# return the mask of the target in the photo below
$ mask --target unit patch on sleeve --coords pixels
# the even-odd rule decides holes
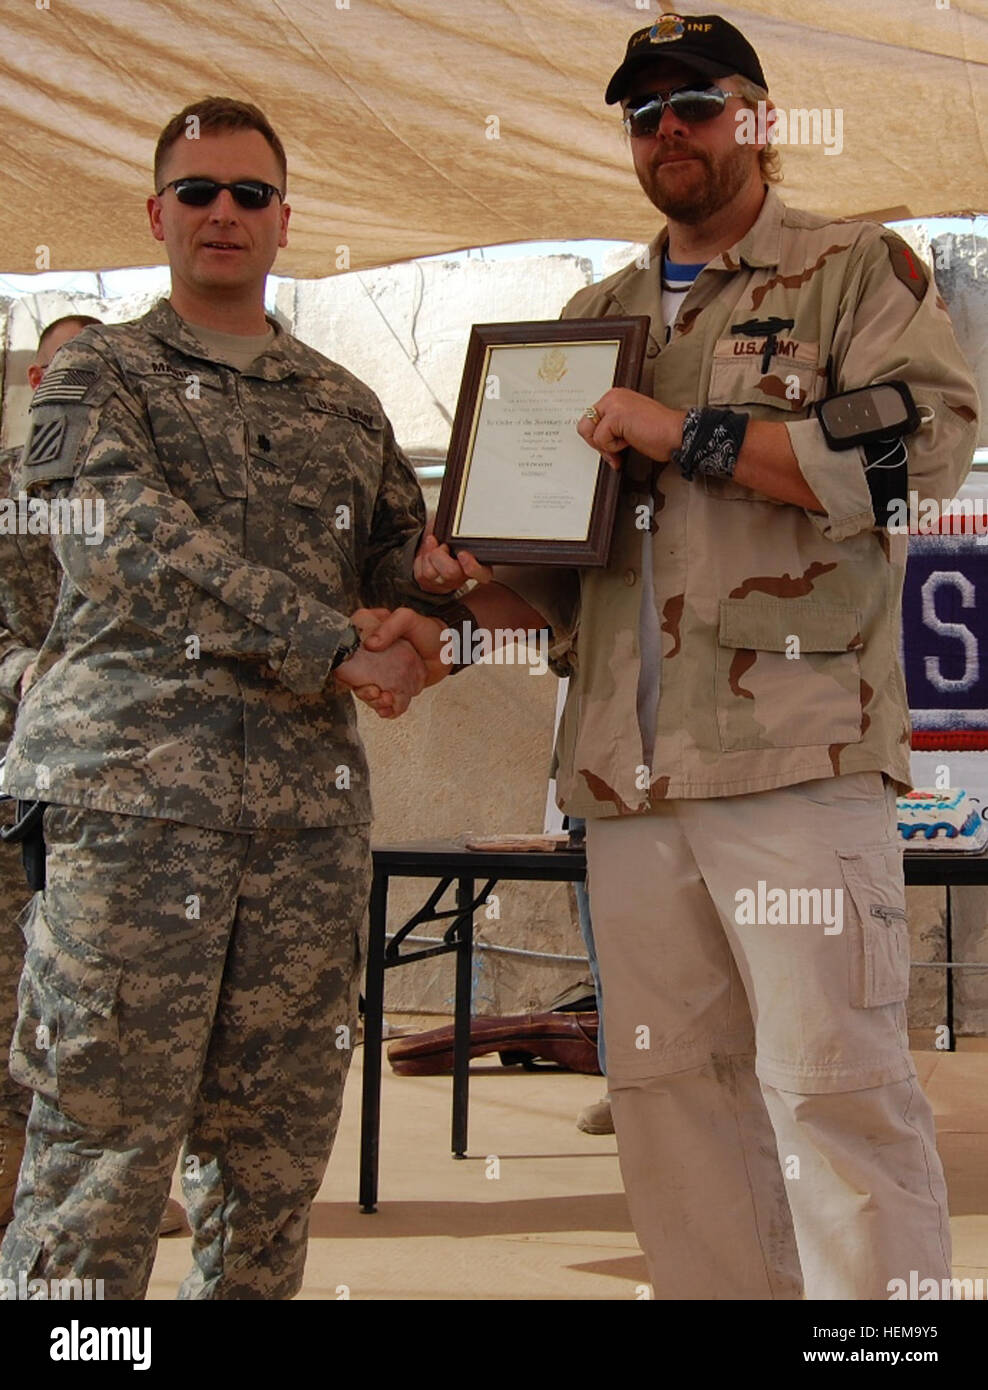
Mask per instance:
[[[27,466],[37,466],[51,462],[59,457],[67,428],[67,418],[63,413],[40,422],[33,428],[27,453],[24,461]]]
[[[929,272],[919,257],[905,241],[894,233],[886,232],[882,238],[888,248],[892,269],[897,278],[904,284],[919,302],[924,298],[929,278]]]
[[[20,476],[23,484],[29,491],[33,485],[48,481],[70,479],[75,476],[77,459],[84,436],[92,415],[92,407],[75,399],[71,401],[61,400],[38,405],[39,388],[32,403],[30,418],[30,433],[21,461]]]

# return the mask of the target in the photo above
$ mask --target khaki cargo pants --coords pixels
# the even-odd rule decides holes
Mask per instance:
[[[183,1138],[183,1191],[193,1229],[194,1267],[178,1296],[205,1299],[285,1299],[297,1292],[302,1282],[310,1207],[323,1176],[335,1134],[355,1033],[358,972],[370,879],[368,826],[238,834],[143,818],[52,806],[46,812],[47,886],[26,912],[27,950],[11,1064],[14,1078],[35,1091],[12,1223],[0,1250],[0,1278],[102,1278],[107,1299],[143,1298],[155,1253],[158,1224]]]
[[[635,1229],[647,1259],[655,1297],[663,1299],[793,1299],[860,1299],[887,1300],[892,1279],[950,1277],[950,1242],[945,1189],[930,1107],[918,1085],[907,1040],[908,940],[893,788],[877,773],[859,773],[731,798],[671,801],[649,816],[588,822],[589,889],[604,995],[609,1087],[622,1170]]]

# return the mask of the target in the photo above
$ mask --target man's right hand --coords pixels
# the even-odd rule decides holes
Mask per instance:
[[[425,666],[427,687],[437,683],[450,674],[450,664],[442,659],[443,633],[446,629],[445,621],[437,615],[431,616],[423,615],[406,607],[399,607],[392,612],[384,608],[357,610],[350,619],[358,630],[367,649],[371,651],[385,650],[400,639],[405,639],[414,647]]]
[[[412,699],[424,689],[427,675],[425,665],[411,644],[403,638],[386,649],[374,652],[361,647],[352,656],[337,667],[333,674],[340,683],[356,691],[363,687],[376,687],[383,693],[380,700],[369,701],[382,718],[395,718],[406,711]]]

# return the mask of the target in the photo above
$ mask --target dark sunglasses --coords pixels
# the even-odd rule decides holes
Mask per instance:
[[[169,188],[173,188],[179,201],[184,204],[199,207],[207,206],[224,190],[229,190],[238,206],[247,210],[259,210],[267,207],[275,196],[282,200],[282,193],[275,187],[263,181],[243,180],[232,183],[223,183],[203,177],[173,179],[158,191],[158,197]]]
[[[635,137],[654,136],[657,132],[666,107],[670,108],[677,117],[691,125],[704,123],[717,117],[723,110],[729,97],[737,94],[726,92],[715,85],[704,89],[682,88],[665,96],[657,92],[636,99],[636,104],[627,108],[623,122],[625,128],[629,135]]]

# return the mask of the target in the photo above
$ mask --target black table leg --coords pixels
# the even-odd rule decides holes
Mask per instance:
[[[388,885],[388,872],[375,871],[370,895],[368,952],[365,986],[364,1040],[359,1201],[363,1213],[376,1213],[379,1159],[382,1045],[384,1000],[384,963]]]
[[[474,879],[460,878],[457,885],[457,907],[464,914],[458,926],[458,944],[456,954],[455,1019],[454,1028],[454,1066],[452,1124],[452,1151],[455,1158],[465,1158],[467,1146],[470,1030],[472,1010],[472,972],[473,926],[472,904],[474,893]]]
[[[947,884],[946,889],[945,934],[945,951],[947,964],[946,973],[945,995],[946,1003],[946,1021],[948,1029],[948,1050],[952,1052],[956,1050],[954,1027],[954,984],[952,963],[952,927],[951,888]]]

